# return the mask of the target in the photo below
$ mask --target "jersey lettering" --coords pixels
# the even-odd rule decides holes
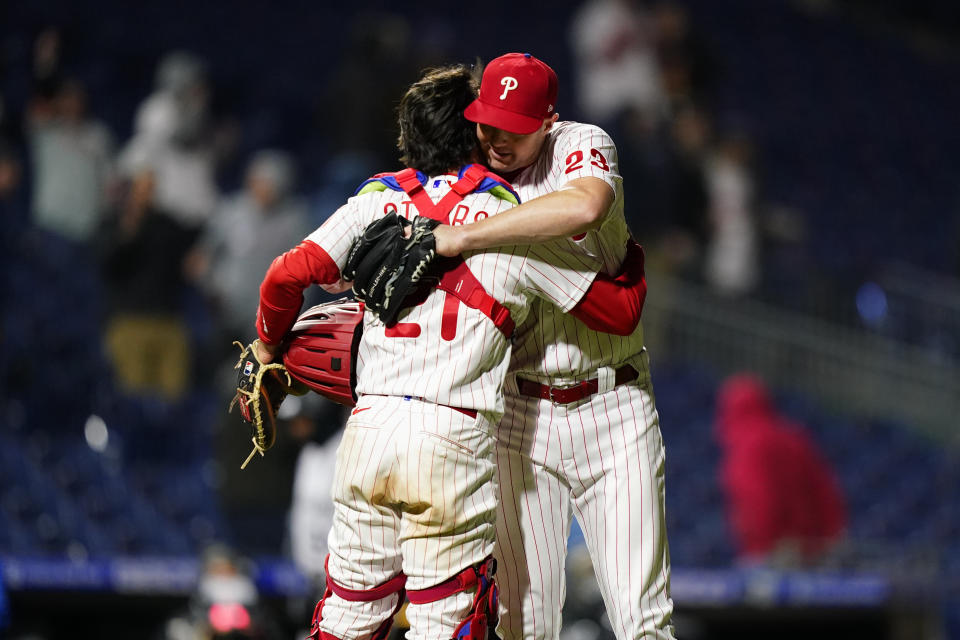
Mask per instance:
[[[604,171],[609,171],[609,166],[606,159],[600,151],[594,148],[590,148],[591,156],[591,164],[599,168]]]
[[[460,203],[456,207],[450,220],[450,225],[461,225],[465,224],[469,213],[469,207]]]
[[[391,213],[396,213],[398,210],[397,204],[389,202],[384,205],[383,214],[387,215]]]
[[[458,313],[459,313],[460,300],[448,292],[444,292],[444,301],[441,324],[441,338],[445,341],[452,341],[456,338]],[[422,332],[422,328],[419,323],[411,322],[399,322],[385,329],[384,337],[393,338],[418,338]],[[424,304],[425,300],[416,306]]]
[[[582,150],[576,149],[567,156],[565,163],[566,165],[565,174],[581,169],[584,156]],[[604,171],[610,171],[608,162],[602,153],[597,148],[591,148],[590,153],[591,157],[590,164]]]
[[[465,205],[457,205],[450,220],[450,225],[462,225],[467,224],[470,213],[469,207]],[[489,217],[489,213],[481,210],[473,214],[472,218],[472,222],[476,222]]]
[[[582,151],[578,149],[569,154],[566,159],[566,167],[565,174],[568,174],[574,171],[581,169],[584,156]]]
[[[398,322],[392,326],[385,329],[385,336],[392,338],[415,338],[420,336],[421,332],[421,326],[417,323]]]

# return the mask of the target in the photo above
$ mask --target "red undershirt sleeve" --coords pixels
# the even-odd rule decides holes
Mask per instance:
[[[630,335],[636,328],[639,323],[647,291],[644,268],[644,256],[642,247],[632,240],[628,244],[627,253],[620,273],[615,277],[600,273],[578,304],[569,312],[593,330],[623,336]]]
[[[264,343],[272,345],[279,344],[296,320],[303,302],[303,291],[312,284],[333,284],[341,278],[339,268],[323,248],[309,240],[304,240],[296,247],[277,257],[268,269],[260,288],[260,301],[257,312],[257,334]]]

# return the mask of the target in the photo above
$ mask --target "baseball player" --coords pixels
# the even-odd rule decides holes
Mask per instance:
[[[641,327],[625,337],[598,333],[553,305],[540,303],[518,328],[505,389],[507,410],[495,433],[499,484],[496,556],[500,565],[501,615],[498,631],[502,638],[558,638],[565,592],[564,567],[572,511],[584,533],[610,621],[617,638],[673,638],[672,605],[669,588],[670,566],[664,515],[664,451]],[[624,218],[622,185],[614,143],[604,131],[593,125],[559,120],[556,112],[557,76],[548,65],[529,54],[511,53],[492,60],[485,68],[478,97],[464,112],[473,123],[489,167],[515,185],[524,203],[506,213],[471,225],[438,228],[435,237],[438,254],[450,255],[507,244],[531,243],[569,236],[584,257],[600,260],[608,274],[619,270],[630,234]]]
[[[496,497],[493,430],[503,412],[502,387],[509,359],[513,326],[524,319],[535,296],[599,329],[630,333],[639,321],[639,309],[632,318],[590,317],[612,295],[637,296],[636,278],[598,279],[599,261],[595,256],[573,250],[568,241],[466,254],[455,270],[457,283],[429,292],[420,304],[402,311],[397,322],[386,325],[367,312],[357,358],[357,403],[347,422],[337,456],[333,490],[334,518],[329,540],[326,592],[314,611],[313,638],[385,638],[406,591],[411,638],[485,638],[487,622],[496,618],[496,591],[492,584]],[[476,137],[461,112],[475,96],[475,86],[465,66],[432,71],[412,86],[400,103],[400,148],[409,169],[393,174],[379,174],[297,247],[276,258],[263,280],[257,318],[261,361],[269,362],[300,310],[304,289],[312,283],[338,289],[351,246],[370,224],[418,214],[459,224],[492,216],[518,202],[509,185],[477,165],[462,166],[476,156]],[[413,221],[413,234],[423,231],[420,216]]]

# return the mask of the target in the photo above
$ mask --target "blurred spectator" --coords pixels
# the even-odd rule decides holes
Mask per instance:
[[[5,99],[3,93],[0,93],[0,145],[10,145],[15,137],[14,128],[7,104]],[[2,67],[0,67],[0,79],[2,79]]]
[[[326,589],[326,557],[328,553],[328,535],[333,522],[333,501],[331,495],[335,457],[349,409],[314,393],[303,396],[289,396],[281,407],[281,414],[288,415],[284,436],[298,451],[295,463],[283,462],[287,470],[292,469],[294,474],[281,473],[275,474],[292,481],[289,506],[286,516],[283,550],[297,568],[309,581],[309,589],[305,597],[289,598],[287,605],[292,619],[297,620],[303,629],[301,636],[309,635],[309,625],[315,605]],[[260,507],[251,505],[252,510]]]
[[[691,103],[677,110],[669,130],[670,134],[666,147],[665,159],[653,188],[662,192],[662,211],[658,212],[660,231],[656,248],[658,258],[666,268],[686,278],[700,280],[703,269],[704,255],[710,229],[708,218],[710,195],[705,163],[709,146],[710,127],[705,114]]]
[[[702,40],[691,28],[687,8],[673,1],[667,0],[657,3],[653,10],[653,19],[657,36],[656,49],[663,90],[671,106],[681,103],[692,102],[703,107],[710,104],[715,72],[713,58]]]
[[[60,85],[50,102],[33,102],[29,116],[28,134],[33,167],[32,216],[36,226],[58,234],[80,244],[88,244],[92,239],[108,206],[113,174],[113,142],[106,125],[88,115],[86,90],[78,80],[66,80]]]
[[[6,98],[4,97],[2,84],[0,84],[0,144],[11,144],[16,137],[17,131],[20,127],[14,125]],[[2,82],[4,75],[4,70],[2,57],[0,57],[0,82]]]
[[[262,150],[248,161],[244,190],[224,198],[186,258],[184,266],[187,276],[208,295],[213,312],[214,331],[207,353],[199,354],[203,358],[201,374],[211,378],[225,408],[236,391],[235,363],[239,354],[232,341],[250,342],[255,336],[255,315],[259,300],[259,286],[271,262],[276,256],[297,245],[311,230],[305,204],[295,194],[295,166],[289,154],[276,150]],[[293,470],[302,442],[281,436],[270,454],[242,473],[239,466],[249,450],[249,440],[238,436],[246,427],[235,414],[223,413],[214,431],[215,456],[222,474],[221,505],[242,549],[277,554],[281,552],[285,518],[289,509]],[[281,408],[283,429],[300,418],[293,409],[300,399],[290,397]],[[269,533],[264,533],[264,524],[271,524]]]
[[[22,175],[22,168],[19,156],[13,147],[0,140],[0,206],[4,206],[4,213],[3,222],[5,226],[14,221],[10,217],[13,213],[7,213],[9,209],[20,205],[20,190]]]
[[[275,150],[264,150],[255,154],[248,164],[244,190],[225,199],[207,225],[187,262],[187,273],[212,297],[218,329],[223,332],[223,342],[229,348],[233,340],[247,341],[255,336],[255,315],[259,300],[259,286],[273,258],[299,243],[310,231],[306,205],[294,195],[295,177],[294,162],[288,154]]]
[[[105,344],[120,387],[129,393],[159,395],[171,401],[179,400],[187,386],[191,362],[187,328],[182,315],[183,279],[181,265],[192,240],[192,234],[157,206],[155,200],[155,175],[152,167],[145,166],[135,171],[124,199],[117,211],[105,221],[99,247],[103,277],[108,289],[109,314],[105,334]]]
[[[780,565],[801,565],[813,563],[843,535],[847,519],[845,501],[835,474],[804,428],[778,413],[766,385],[760,379],[748,374],[739,374],[726,379],[717,393],[715,436],[721,449],[720,482],[726,497],[729,524],[739,559],[746,563],[764,563]]]
[[[732,296],[748,294],[756,288],[760,279],[759,249],[760,233],[756,209],[755,181],[752,171],[752,146],[745,136],[733,134],[721,138],[706,165],[706,175],[709,197],[709,238],[706,250],[704,269],[705,280],[716,292]]]
[[[32,64],[33,102],[32,109],[37,110],[52,109],[63,80],[63,35],[60,29],[53,25],[42,28],[34,41]]]
[[[10,322],[22,303],[15,281],[18,277],[22,278],[24,271],[18,267],[26,250],[25,231],[28,227],[29,209],[22,182],[23,171],[20,155],[14,147],[0,138],[0,308],[6,311],[1,320],[3,324],[0,330],[0,342],[5,352],[0,359],[0,374],[6,382],[5,388],[0,394],[0,403],[16,394],[22,387],[12,383],[13,377],[10,372],[16,367],[13,363],[20,357],[33,352],[35,347],[32,343],[27,347],[19,337],[23,335],[13,328],[16,324]]]
[[[333,520],[333,502],[331,496],[334,465],[346,418],[344,407],[335,404],[316,394],[311,393],[299,399],[306,405],[312,405],[291,421],[289,434],[302,445],[295,468],[289,517],[289,542],[291,558],[297,567],[309,578],[318,589],[322,589],[325,581],[325,561],[328,550],[327,539]]]
[[[197,588],[191,596],[187,609],[166,622],[163,636],[164,640],[219,640],[248,638],[253,639],[275,639],[281,637],[279,624],[267,606],[262,602],[256,585],[251,576],[250,563],[226,546],[217,544],[206,549],[203,555]]]
[[[215,173],[219,151],[209,117],[210,91],[203,62],[193,54],[177,51],[166,55],[158,65],[155,81],[155,90],[136,110],[134,135],[121,154],[121,166],[126,172],[147,162],[155,169],[156,204],[186,227],[199,230],[214,211],[218,197]]]
[[[241,421],[236,412],[221,412],[214,436],[214,453],[219,481],[219,504],[237,549],[249,555],[288,556],[317,587],[323,574],[323,559],[317,555],[325,552],[328,521],[323,514],[332,507],[329,491],[323,488],[333,482],[323,477],[333,473],[332,465],[306,474],[300,465],[305,451],[315,451],[314,446],[331,447],[346,419],[342,408],[312,393],[302,397],[287,396],[278,413],[278,433],[275,444],[264,457],[256,457],[245,470],[239,467],[250,451],[249,425]],[[296,533],[291,530],[292,505],[296,503],[311,520],[305,523],[300,521]],[[305,475],[319,484],[307,487],[301,483]],[[229,403],[224,394],[219,403],[224,408]],[[236,374],[231,368],[234,391]]]
[[[654,25],[638,0],[588,0],[581,5],[572,18],[570,35],[578,78],[577,99],[583,118],[608,129],[623,110],[631,108],[650,122],[658,122],[664,113],[665,104],[656,57]]]
[[[614,129],[619,141],[617,150],[620,170],[624,183],[631,185],[624,212],[629,226],[635,238],[646,247],[648,260],[657,260],[653,254],[654,240],[666,225],[664,217],[665,205],[663,174],[668,161],[667,154],[666,129],[662,126],[655,126],[644,118],[642,114],[634,108],[626,108],[618,117]]]

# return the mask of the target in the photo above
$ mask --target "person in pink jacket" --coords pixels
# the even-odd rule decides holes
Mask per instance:
[[[811,564],[843,535],[848,520],[845,499],[833,470],[802,425],[793,422],[779,413],[764,382],[752,375],[740,374],[728,378],[718,389],[715,426],[715,436],[721,448],[719,479],[726,497],[728,519],[738,559],[746,563]]]

